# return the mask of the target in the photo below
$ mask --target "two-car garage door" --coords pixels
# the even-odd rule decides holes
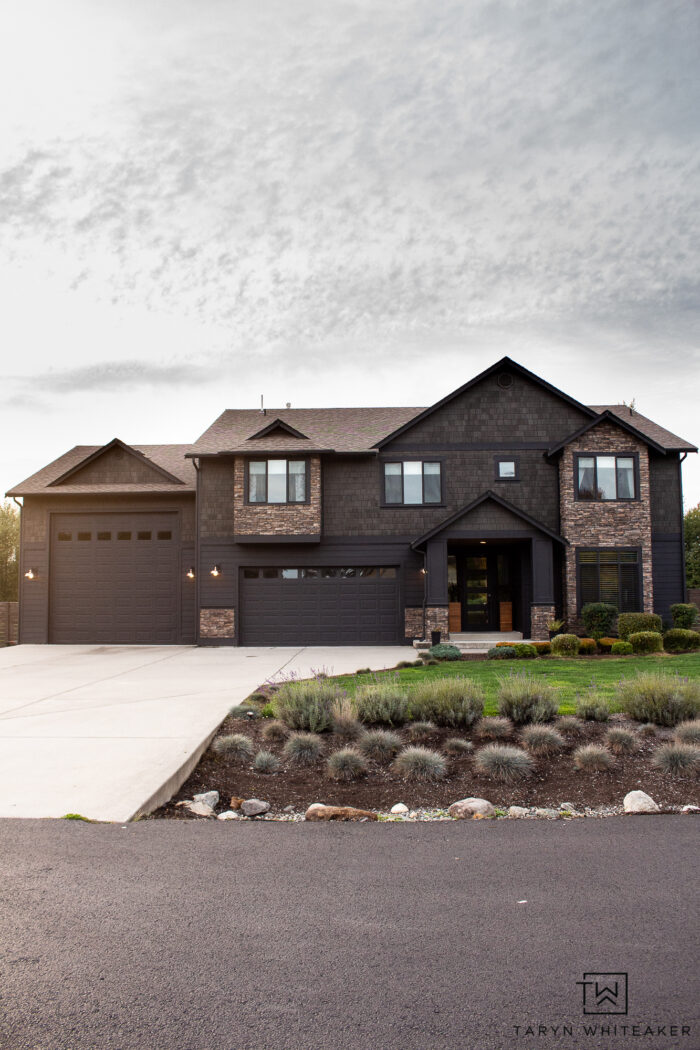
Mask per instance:
[[[49,628],[50,641],[54,643],[171,644],[178,642],[178,554],[177,515],[164,513],[52,515],[51,546]]]

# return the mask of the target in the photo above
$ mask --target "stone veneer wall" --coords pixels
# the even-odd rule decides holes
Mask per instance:
[[[560,465],[561,535],[569,541],[570,546],[566,548],[566,561],[564,607],[568,627],[580,626],[577,603],[576,547],[600,548],[641,547],[642,570],[643,612],[653,612],[649,460],[647,446],[626,431],[606,421],[593,428],[563,450]],[[631,502],[601,501],[576,501],[574,497],[574,456],[576,452],[613,453],[618,455],[633,452],[639,455],[639,499]]]
[[[245,499],[245,474],[246,460],[240,457],[236,458],[234,472],[234,514],[233,518],[235,533],[239,535],[316,535],[321,533],[321,465],[319,456],[311,456],[310,461],[310,499],[308,503],[300,504],[246,504]]]
[[[425,638],[429,639],[432,631],[441,631],[441,641],[447,641],[449,637],[449,615],[447,607],[426,607],[425,614]],[[423,628],[423,607],[406,607],[405,612],[405,637],[421,639],[424,637]]]
[[[534,640],[549,640],[549,631],[547,625],[548,621],[555,619],[556,613],[555,605],[533,604],[531,608],[530,638]]]
[[[235,613],[233,608],[201,608],[200,613],[200,638],[208,640],[221,639],[230,639],[234,637],[235,627]]]

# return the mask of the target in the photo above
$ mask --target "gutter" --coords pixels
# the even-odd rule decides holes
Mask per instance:
[[[681,527],[681,550],[682,572],[682,599],[685,604],[688,598],[687,589],[686,560],[685,546],[684,523],[683,491],[682,486],[682,464],[687,457],[688,453],[686,450],[679,458],[678,464],[679,472],[680,511],[681,511],[680,521]]]
[[[195,501],[195,608],[194,612],[195,616],[195,642],[198,647],[200,643],[200,529],[199,501],[200,463],[198,458],[193,456],[192,459],[196,474]]]

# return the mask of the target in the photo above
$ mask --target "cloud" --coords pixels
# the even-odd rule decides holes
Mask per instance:
[[[92,366],[58,370],[50,369],[43,374],[11,377],[25,389],[41,393],[70,394],[97,391],[105,393],[138,388],[145,386],[163,388],[200,385],[212,382],[211,370],[193,364],[163,365],[148,364],[137,361],[114,361]],[[15,404],[22,404],[28,397],[24,394],[12,399]]]

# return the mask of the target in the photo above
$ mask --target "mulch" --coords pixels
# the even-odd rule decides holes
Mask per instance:
[[[328,779],[324,761],[302,768],[284,764],[282,745],[271,745],[260,735],[265,721],[228,717],[217,734],[244,733],[252,738],[255,748],[273,751],[283,762],[277,774],[267,775],[254,772],[248,762],[236,761],[208,749],[186,782],[170,802],[152,814],[151,819],[194,819],[174,803],[210,789],[220,792],[219,812],[229,808],[230,797],[262,799],[270,803],[274,813],[290,806],[301,812],[314,802],[386,811],[399,801],[412,808],[445,808],[458,799],[471,796],[486,798],[499,808],[513,805],[555,807],[566,801],[581,809],[621,804],[626,792],[642,788],[663,808],[700,803],[700,787],[697,775],[669,775],[654,768],[651,761],[657,747],[671,738],[673,731],[658,727],[656,737],[640,736],[638,725],[617,714],[606,724],[586,722],[574,731],[565,730],[566,748],[553,757],[535,757],[535,772],[524,780],[508,785],[475,771],[472,754],[447,759],[448,773],[444,780],[429,784],[403,780],[386,766],[370,762],[367,777],[348,783]],[[629,755],[616,755],[614,768],[607,772],[577,772],[570,755],[580,744],[603,743],[607,728],[621,725],[634,731],[638,738],[638,749]],[[473,741],[475,750],[487,742],[479,739],[478,732],[461,733],[452,729],[437,729],[424,745],[439,751],[446,738],[462,736]],[[322,736],[326,756],[347,743],[326,732]],[[519,730],[503,743],[519,744]],[[410,743],[405,730],[395,730],[406,744]]]

